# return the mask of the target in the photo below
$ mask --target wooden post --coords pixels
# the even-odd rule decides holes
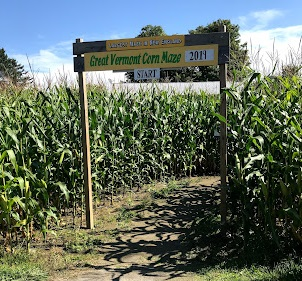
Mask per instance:
[[[227,123],[226,125],[227,119],[227,104],[226,93],[222,89],[226,87],[227,75],[227,64],[219,64],[220,72],[220,94],[221,98],[220,105],[220,115],[225,118],[226,122],[221,121],[220,126],[220,167],[221,187],[221,191],[220,198],[221,202],[220,204],[221,226],[221,231],[223,235],[225,235],[226,229],[226,225],[227,207],[226,203],[227,191]],[[224,25],[220,27],[220,32],[226,32],[226,26]]]
[[[88,105],[86,85],[86,77],[85,72],[78,72],[79,82],[80,99],[81,111],[81,116],[82,138],[83,157],[84,171],[84,180],[85,196],[86,218],[86,226],[89,230],[94,228],[93,212],[92,195],[91,167],[90,145],[89,128],[88,109]],[[83,42],[83,39],[76,39],[76,43]],[[82,57],[79,54],[78,57]]]

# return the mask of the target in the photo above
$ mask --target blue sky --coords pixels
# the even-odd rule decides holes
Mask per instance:
[[[53,73],[59,69],[72,72],[72,44],[76,38],[82,38],[86,41],[136,37],[143,27],[149,24],[162,26],[167,34],[187,34],[189,29],[194,29],[200,25],[206,25],[218,19],[229,19],[235,24],[239,24],[242,42],[247,42],[254,56],[261,47],[262,55],[259,64],[269,64],[270,57],[278,53],[277,57],[284,57],[289,51],[302,53],[299,44],[302,34],[302,22],[301,18],[302,0],[283,1],[285,0],[223,1],[219,0],[213,1],[191,0],[182,1],[176,0],[128,1],[66,0],[39,1],[35,0],[7,0],[1,2],[0,19],[0,48],[4,48],[9,56],[15,58],[28,69],[30,63],[34,72],[45,73]]]

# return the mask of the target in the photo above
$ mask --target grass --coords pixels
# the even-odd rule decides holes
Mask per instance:
[[[167,197],[175,192],[175,190],[179,189],[188,185],[189,181],[186,179],[182,179],[184,180],[175,181],[177,180],[172,180],[165,184],[165,183],[158,185],[151,186],[148,190],[150,193],[152,198],[155,199],[162,199],[167,198]]]
[[[120,222],[124,221],[125,222],[129,222],[134,218],[138,215],[137,214],[136,212],[131,210],[124,207],[121,207],[118,213],[117,217],[117,221]]]
[[[212,280],[221,281],[246,281],[259,280],[257,281],[264,280],[276,280],[276,275],[265,268],[255,267],[257,268],[246,269],[248,268],[240,269],[222,269],[218,267],[214,269],[210,269],[202,275],[202,280],[208,281]]]
[[[46,280],[48,276],[46,272],[35,266],[27,263],[20,263],[22,264],[10,265],[1,264],[0,269],[1,274],[0,279],[2,281],[28,281],[26,280],[37,281]]]
[[[1,257],[0,272],[0,281],[27,281],[29,280],[34,281],[38,281],[47,280],[48,274],[46,270],[42,268],[42,266],[34,262],[28,254],[21,251],[19,251],[13,254],[5,254]]]
[[[102,243],[101,239],[96,235],[90,235],[85,232],[83,232],[75,231],[73,239],[71,239],[65,240],[64,246],[64,250],[70,253],[89,253],[94,252],[94,250],[96,246],[100,246]]]
[[[294,261],[288,260],[289,261],[282,262],[273,267],[257,266],[246,267],[241,269],[234,268],[228,269],[218,267],[214,268],[208,268],[200,271],[200,280],[209,281],[215,280],[216,281],[296,281],[301,280],[302,274],[302,264]]]

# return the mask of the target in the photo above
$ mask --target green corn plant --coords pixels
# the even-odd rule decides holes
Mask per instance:
[[[229,138],[230,152],[231,193],[233,200],[234,213],[241,209],[239,216],[242,218],[246,241],[251,230],[265,231],[266,235],[271,236],[276,246],[281,247],[280,240],[284,233],[288,236],[293,236],[301,242],[301,206],[300,202],[301,192],[301,153],[301,130],[300,126],[301,120],[301,99],[299,95],[302,82],[296,77],[290,78],[273,78],[263,77],[259,74],[253,74],[241,92],[229,89],[228,94],[230,98],[229,119],[231,126]],[[239,201],[240,208],[236,207]]]
[[[40,92],[36,94],[25,92],[11,100],[1,100],[0,113],[2,121],[0,129],[1,175],[1,225],[3,230],[10,238],[12,230],[17,233],[24,232],[27,246],[29,248],[31,236],[30,226],[35,222],[43,233],[47,232],[48,224],[50,220],[56,221],[56,213],[61,212],[60,205],[66,200],[65,207],[68,207],[69,192],[78,193],[72,190],[77,188],[77,181],[81,182],[80,173],[75,173],[78,169],[76,165],[80,155],[78,155],[80,141],[78,137],[73,143],[73,127],[79,122],[71,123],[72,118],[77,121],[75,114],[77,110],[70,110],[70,106],[78,110],[78,103],[69,90],[56,89],[54,93],[44,93]]]
[[[212,118],[211,113],[217,105],[219,101],[216,96],[210,97],[203,93],[189,92],[185,94],[166,91],[153,90],[149,91],[140,91],[131,94],[123,91],[115,91],[111,93],[104,91],[100,94],[92,91],[89,96],[91,133],[91,151],[94,165],[92,166],[93,174],[93,182],[95,190],[95,198],[108,194],[113,195],[117,192],[125,192],[127,188],[133,189],[153,180],[164,180],[170,177],[178,177],[189,175],[206,173],[204,158],[210,163],[217,161],[218,157],[217,142],[214,138],[213,125],[217,122]],[[217,147],[206,149],[206,138],[210,140]],[[211,133],[207,133],[210,127]]]

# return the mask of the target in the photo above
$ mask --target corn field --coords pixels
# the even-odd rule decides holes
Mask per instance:
[[[302,184],[301,180],[302,164],[302,119],[301,78],[293,77],[261,78],[260,74],[254,74],[250,79],[243,90],[239,92],[228,90],[229,100],[229,165],[231,193],[229,198],[233,217],[237,215],[241,218],[244,235],[248,240],[249,233],[256,231],[269,235],[276,245],[280,248],[280,238],[291,237],[302,243]]]
[[[203,93],[199,94],[192,92],[177,94],[166,92],[140,92],[132,94],[126,92],[102,93],[92,91],[90,98],[90,122],[93,169],[93,184],[97,193],[108,193],[112,194],[127,189],[139,188],[144,184],[154,180],[162,180],[173,177],[179,178],[185,176],[217,172],[218,154],[219,144],[214,136],[214,129],[218,123],[212,116],[212,112],[217,111],[218,101],[216,97],[207,95]]]
[[[81,193],[81,159],[79,141],[74,141],[80,138],[79,131],[79,122],[78,118],[79,112],[78,102],[74,98],[70,91],[61,90],[57,89],[54,93],[14,93],[10,96],[3,96],[1,100],[0,115],[1,120],[0,141],[0,183],[1,230],[6,238],[6,243],[12,244],[12,233],[17,234],[20,230],[26,238],[26,243],[28,248],[31,238],[31,232],[33,227],[40,229],[46,235],[50,221],[56,221],[61,210],[65,208],[70,204],[77,202],[76,194]]]
[[[189,176],[219,174],[219,140],[214,135],[214,131],[219,128],[219,96],[188,90],[182,93],[178,93],[153,89],[131,93],[124,91],[112,91],[91,87],[89,91],[89,113],[94,203],[109,197],[112,201],[116,194],[137,190],[145,183]],[[83,215],[83,186],[79,98],[77,90],[59,86],[45,92],[30,90],[0,93],[0,230],[5,238],[5,246],[11,247],[23,236],[29,249],[33,228],[46,235],[64,214],[71,214],[73,218]],[[283,236],[302,242],[301,151],[301,79],[296,77],[263,77],[259,74],[253,74],[239,89],[233,88],[227,89],[228,99],[228,126],[229,220],[240,222],[246,240],[251,231],[264,231],[278,246]]]

